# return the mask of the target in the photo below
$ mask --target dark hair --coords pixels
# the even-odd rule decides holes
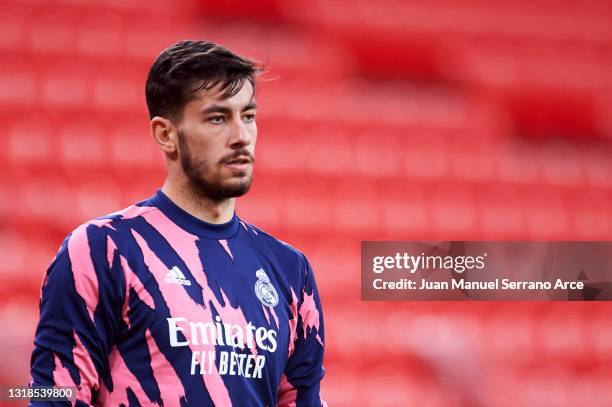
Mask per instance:
[[[247,79],[255,88],[255,77],[262,71],[262,67],[257,63],[237,55],[220,45],[206,41],[185,40],[176,43],[163,51],[151,67],[147,78],[145,90],[150,119],[156,116],[166,117],[175,120],[181,120],[183,107],[193,98],[195,93],[201,90],[207,90],[221,84],[222,97],[227,98],[231,97],[238,93]]]

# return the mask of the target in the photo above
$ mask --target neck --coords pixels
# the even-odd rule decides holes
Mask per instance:
[[[214,201],[195,193],[188,184],[178,185],[172,182],[167,178],[161,189],[162,192],[179,207],[193,216],[208,223],[217,224],[221,224],[229,222],[233,216],[235,208],[235,198],[229,198],[222,201]]]

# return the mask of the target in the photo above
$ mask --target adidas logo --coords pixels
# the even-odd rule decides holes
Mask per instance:
[[[180,269],[176,266],[169,270],[165,277],[164,282],[172,284],[177,284],[187,286],[191,286],[191,281],[185,278],[185,276]]]

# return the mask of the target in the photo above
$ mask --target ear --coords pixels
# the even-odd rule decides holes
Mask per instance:
[[[150,122],[150,127],[151,133],[155,141],[166,154],[173,154],[177,152],[178,139],[177,130],[173,123],[168,119],[158,116],[154,116]]]

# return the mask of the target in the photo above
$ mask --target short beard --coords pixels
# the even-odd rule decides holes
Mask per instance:
[[[188,146],[185,137],[184,132],[178,131],[178,139],[180,151],[179,156],[182,168],[189,182],[191,189],[196,195],[214,202],[220,202],[230,198],[242,196],[247,193],[252,182],[252,177],[250,177],[243,182],[232,185],[223,185],[219,178],[218,173],[212,174],[212,179],[206,176],[206,170],[211,168],[205,160],[198,160],[194,159]]]

